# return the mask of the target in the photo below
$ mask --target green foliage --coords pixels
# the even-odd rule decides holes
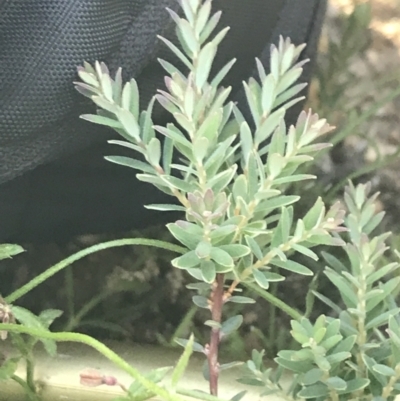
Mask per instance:
[[[297,61],[305,46],[295,46],[288,40],[280,39],[278,46],[272,48],[269,75],[257,60],[258,77],[250,79],[244,86],[255,129],[251,129],[238,107],[228,99],[231,88],[224,88],[219,85],[228,72],[234,61],[230,62],[211,78],[210,71],[220,43],[228,31],[224,29],[208,40],[219,19],[218,13],[205,22],[210,14],[210,1],[202,2],[194,0],[183,6],[184,19],[169,10],[176,25],[176,32],[182,51],[166,39],[161,39],[187,68],[187,74],[165,61],[160,61],[167,74],[165,81],[166,91],[160,89],[145,112],[140,113],[136,107],[139,97],[138,86],[133,79],[122,85],[119,70],[113,80],[103,63],[86,64],[78,70],[82,83],[76,83],[77,88],[97,105],[97,115],[84,115],[84,119],[114,128],[125,140],[112,143],[129,148],[137,154],[137,158],[110,156],[107,160],[139,170],[136,178],[153,185],[167,194],[173,196],[180,205],[150,205],[151,210],[183,210],[186,218],[167,225],[170,232],[187,249],[184,254],[172,260],[172,266],[186,271],[194,278],[209,285],[208,289],[194,289],[199,293],[192,298],[196,306],[210,310],[213,318],[204,324],[211,327],[211,343],[203,349],[209,361],[204,375],[210,380],[211,393],[215,395],[217,391],[213,379],[221,369],[216,363],[217,342],[239,328],[241,321],[238,316],[222,321],[222,307],[227,302],[243,302],[248,300],[235,295],[238,285],[255,283],[266,291],[272,282],[284,281],[284,277],[274,270],[283,269],[306,275],[312,274],[307,267],[288,258],[288,253],[296,252],[316,260],[319,256],[311,249],[318,245],[342,246],[343,242],[335,233],[342,231],[344,212],[337,203],[327,210],[320,197],[302,219],[295,219],[294,206],[300,197],[285,194],[288,184],[316,178],[310,175],[299,174],[299,169],[329,144],[319,142],[320,137],[332,130],[326,122],[310,112],[301,113],[295,125],[287,127],[285,121],[286,110],[302,99],[296,96],[305,86],[296,82],[301,75],[304,62]],[[164,127],[154,125],[151,116],[154,100],[171,113],[175,121]],[[229,282],[229,290],[224,290],[224,284]]]
[[[287,400],[299,399],[324,400],[392,400],[400,391],[400,333],[399,310],[393,299],[400,279],[391,275],[400,266],[397,262],[383,263],[388,234],[370,236],[383,217],[383,213],[375,213],[375,195],[368,198],[369,186],[348,186],[345,193],[347,213],[339,202],[328,209],[320,197],[300,218],[296,208],[300,197],[289,193],[290,184],[316,178],[301,171],[318,153],[330,145],[319,140],[332,129],[325,120],[310,112],[302,112],[294,125],[287,127],[285,121],[286,110],[302,99],[298,95],[305,85],[296,83],[301,76],[303,63],[298,61],[303,48],[281,38],[278,45],[272,48],[269,75],[257,59],[258,76],[243,85],[253,121],[246,121],[238,106],[228,100],[231,89],[219,86],[235,61],[229,62],[212,77],[211,70],[220,43],[229,29],[214,33],[221,13],[211,14],[211,0],[181,0],[183,17],[168,9],[175,24],[180,48],[164,38],[160,38],[186,68],[182,71],[165,60],[159,60],[167,74],[164,89],[158,91],[144,112],[139,110],[140,93],[135,79],[123,84],[120,69],[112,79],[105,63],[85,64],[77,71],[82,82],[76,83],[77,90],[92,100],[97,107],[97,114],[81,116],[88,121],[113,128],[123,139],[109,142],[133,150],[134,157],[108,156],[108,161],[137,170],[137,178],[154,186],[171,197],[171,203],[146,206],[151,209],[182,212],[182,218],[166,226],[183,248],[158,242],[157,246],[176,251],[181,255],[172,260],[172,265],[185,271],[197,281],[187,286],[195,292],[192,303],[211,312],[211,318],[203,323],[210,328],[210,342],[203,346],[192,337],[175,341],[186,349],[173,370],[170,384],[160,384],[170,368],[157,369],[143,376],[104,346],[75,333],[50,333],[49,326],[61,313],[50,309],[37,316],[22,308],[8,304],[79,258],[107,247],[138,244],[139,240],[124,240],[102,244],[81,252],[54,266],[5,300],[0,299],[0,327],[2,339],[10,331],[14,343],[28,364],[27,386],[34,392],[32,349],[39,340],[51,355],[56,352],[56,339],[64,341],[73,339],[90,344],[119,365],[136,379],[120,400],[142,400],[157,394],[167,400],[177,400],[176,393],[187,394],[178,387],[193,351],[206,355],[203,374],[210,383],[210,394],[217,395],[219,372],[237,366],[238,362],[219,364],[218,353],[220,341],[238,331],[244,319],[238,314],[225,318],[223,308],[227,302],[242,304],[255,302],[252,298],[239,295],[240,287],[257,288],[257,292],[266,294],[272,283],[284,281],[284,270],[309,277],[314,273],[305,263],[293,260],[295,253],[315,261],[320,259],[317,246],[342,247],[347,255],[347,263],[326,252],[322,256],[327,265],[323,272],[340,294],[342,304],[336,304],[313,288],[308,293],[306,317],[279,300],[273,303],[293,316],[291,335],[300,349],[279,351],[276,360],[278,369],[264,368],[262,352],[254,351],[240,382],[260,386],[264,395],[276,394]],[[156,101],[172,115],[174,121],[163,127],[153,124],[152,111]],[[332,316],[321,315],[314,323],[309,318],[314,299],[319,299],[332,309]],[[0,378],[12,378],[18,360],[8,359],[0,368]],[[0,258],[9,257],[23,251],[20,247],[5,245],[0,250]],[[284,371],[289,371],[294,377],[289,389],[281,384]],[[192,390],[192,398],[217,399]],[[244,394],[239,392],[233,399],[240,400]],[[27,340],[21,333],[34,333]],[[356,17],[365,22],[365,14]],[[15,318],[23,326],[13,325]]]
[[[6,259],[24,252],[24,250],[21,246],[12,244],[0,244],[0,260]]]
[[[303,112],[294,126],[287,128],[284,120],[286,109],[301,99],[295,97],[303,86],[294,85],[301,74],[303,62],[297,61],[304,46],[295,47],[290,41],[281,39],[278,47],[272,49],[270,69],[271,73],[267,75],[261,63],[257,62],[259,73],[258,81],[252,77],[245,85],[247,99],[256,127],[253,133],[237,106],[227,100],[231,88],[221,88],[217,85],[229,70],[231,62],[212,79],[208,75],[219,44],[227,31],[223,30],[207,43],[203,39],[210,28],[200,22],[208,12],[209,2],[184,8],[186,20],[173,14],[183,52],[164,40],[173,52],[191,71],[186,75],[165,61],[161,61],[168,74],[165,81],[168,92],[160,90],[156,98],[161,105],[171,112],[176,122],[163,127],[153,125],[151,119],[152,101],[148,109],[140,114],[132,108],[130,99],[139,99],[137,84],[132,80],[123,86],[118,77],[110,78],[107,67],[98,63],[93,67],[87,64],[78,71],[84,83],[76,86],[98,105],[98,115],[81,117],[115,128],[128,142],[113,142],[130,148],[138,153],[142,160],[108,156],[111,161],[139,170],[138,179],[152,184],[164,192],[175,197],[182,205],[151,205],[152,210],[184,210],[187,218],[167,225],[173,236],[187,248],[187,253],[171,261],[174,266],[185,270],[196,279],[210,284],[214,282],[217,274],[225,274],[226,278],[238,282],[255,282],[266,290],[271,282],[280,281],[284,277],[268,271],[274,266],[302,274],[311,274],[306,267],[287,259],[286,253],[293,250],[314,259],[318,258],[311,248],[319,244],[340,245],[342,240],[330,234],[340,230],[344,212],[336,204],[328,212],[320,198],[304,218],[293,221],[294,211],[292,207],[300,198],[284,194],[288,183],[306,180],[315,177],[296,173],[300,166],[312,160],[315,153],[329,145],[324,143],[312,143],[331,130],[330,126],[316,115]],[[206,299],[197,296],[193,299],[200,307],[207,307]],[[164,144],[157,138],[156,131],[164,137]],[[94,120],[99,116],[106,116],[107,120]]]
[[[281,368],[295,373],[293,385],[286,393],[272,375],[272,371],[266,370],[257,362],[258,354],[253,355],[253,360],[248,362],[246,375],[248,384],[256,379],[269,391],[285,393],[286,399],[341,400],[355,399],[364,400],[393,400],[400,392],[400,327],[398,318],[400,310],[394,302],[394,296],[400,283],[399,278],[393,275],[400,266],[398,262],[385,263],[384,253],[387,249],[385,242],[389,235],[388,233],[372,236],[371,233],[383,218],[383,212],[376,213],[374,204],[377,195],[369,197],[370,185],[359,185],[355,187],[351,184],[346,188],[345,201],[348,211],[345,221],[348,232],[348,241],[343,247],[347,254],[348,262],[344,263],[328,252],[323,255],[326,263],[325,274],[340,294],[343,306],[335,305],[327,298],[315,291],[315,296],[332,308],[337,318],[321,316],[313,323],[308,319],[293,320],[291,335],[301,348],[293,351],[279,351],[276,361]]]

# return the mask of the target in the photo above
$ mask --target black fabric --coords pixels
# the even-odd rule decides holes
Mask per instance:
[[[134,76],[138,81],[141,93],[142,106],[146,105],[155,90],[163,85],[163,72],[157,61],[157,56],[177,62],[155,36],[160,33],[174,41],[174,27],[165,11],[166,6],[177,10],[176,0],[0,0],[0,184],[0,241],[60,237],[80,233],[133,228],[155,223],[161,216],[143,210],[143,203],[158,201],[161,195],[149,185],[138,183],[132,170],[112,165],[102,160],[102,155],[117,152],[104,142],[114,134],[79,119],[79,114],[93,111],[93,106],[73,89],[72,81],[76,78],[76,67],[84,61],[104,60],[114,72],[119,65],[123,68],[124,80]],[[326,0],[213,0],[213,8],[224,10],[220,27],[231,26],[231,30],[222,44],[214,68],[219,68],[233,57],[239,59],[225,83],[234,85],[233,97],[244,105],[241,82],[254,72],[254,58],[258,56],[267,67],[270,43],[277,43],[279,35],[288,36],[296,43],[308,42],[308,46],[303,56],[313,59],[326,4]],[[156,108],[155,121],[162,124],[167,117],[161,108]],[[312,64],[308,64],[302,79],[309,80]]]

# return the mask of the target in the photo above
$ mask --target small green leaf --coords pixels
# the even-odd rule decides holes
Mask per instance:
[[[269,148],[268,154],[271,155],[275,154],[279,155],[283,157],[285,153],[285,146],[287,138],[287,133],[285,121],[282,118],[279,122],[279,124],[275,130],[270,143]],[[290,161],[286,159],[285,161],[285,165]],[[270,160],[268,160],[268,166],[270,166],[269,164]],[[273,113],[276,114],[277,112]]]
[[[188,193],[190,192],[194,192],[196,187],[192,184],[184,181],[184,180],[171,176],[160,175],[160,179],[164,182],[166,183],[170,186],[174,188]],[[139,174],[137,177],[139,178]]]
[[[207,154],[207,153],[209,146],[209,141],[207,138],[203,137],[196,140],[195,144],[192,149],[193,149],[193,155],[195,159],[196,159],[198,163],[202,163]]]
[[[281,93],[290,87],[293,83],[297,81],[301,75],[303,71],[303,69],[298,67],[299,68],[293,68],[286,72],[283,77],[280,78],[279,83],[277,89],[277,93]]]
[[[195,74],[195,83],[197,88],[201,90],[203,88],[209,77],[210,72],[212,64],[214,60],[216,54],[217,48],[215,44],[210,42],[203,47],[198,56],[196,69]]]
[[[171,234],[180,242],[184,245],[191,250],[195,249],[202,238],[202,229],[194,224],[189,223],[184,221],[183,226],[174,223],[170,223],[166,225]]]
[[[39,318],[46,328],[50,328],[49,327],[53,322],[53,321],[59,317],[63,314],[63,311],[55,309],[48,309],[43,311],[42,311],[39,316]]]
[[[159,35],[158,38],[164,42],[169,48],[185,65],[190,70],[193,68],[189,60],[183,53],[179,48],[170,41],[163,37]]]
[[[222,364],[220,366],[220,371],[223,371],[231,369],[236,367],[244,365],[242,364],[244,363],[239,361],[235,361],[233,362]]]
[[[334,284],[341,294],[344,302],[346,303],[347,307],[356,307],[357,303],[357,294],[344,278],[333,270],[327,267],[324,272],[330,281]]]
[[[204,241],[199,242],[196,248],[196,255],[201,259],[207,258],[209,257],[211,252],[212,246],[210,243],[211,242],[206,241],[202,240]]]
[[[267,115],[271,110],[276,97],[276,91],[277,83],[272,75],[268,75],[264,80],[262,83],[262,93],[261,102],[264,115]]]
[[[223,111],[219,109],[209,114],[204,121],[197,130],[195,146],[197,146],[197,141],[202,138],[207,139],[209,144],[214,144],[218,136],[219,130],[221,124]]]
[[[207,320],[204,322],[204,326],[205,325],[214,329],[220,330],[221,328],[221,323],[217,322],[213,320]]]
[[[153,167],[148,164],[141,161],[124,156],[106,156],[105,159],[113,163],[127,167],[131,168],[147,173],[154,174],[155,171]]]
[[[325,327],[321,327],[314,335],[314,339],[317,344],[320,344],[323,339],[324,338],[326,333],[326,329]]]
[[[255,84],[254,80],[250,79],[248,83],[244,82],[243,85],[245,91],[247,102],[251,112],[254,121],[256,125],[258,125],[261,118],[262,113],[261,106],[259,101],[260,97],[258,96],[259,94],[257,90],[255,90],[256,82]]]
[[[200,263],[201,261],[199,257],[197,256],[195,251],[189,251],[189,252],[177,258],[173,259],[171,263],[175,267],[182,269],[187,269],[197,267]]]
[[[116,129],[123,129],[123,125],[118,121],[110,118],[99,115],[85,114],[81,115],[80,114],[80,118],[89,122],[105,126]]]
[[[306,373],[311,370],[314,366],[311,363],[302,361],[297,361],[287,360],[281,357],[279,357],[274,359],[276,363],[285,368],[296,373]]]
[[[217,263],[223,266],[229,267],[233,267],[234,266],[234,262],[232,258],[229,253],[219,248],[212,248],[211,252],[210,253],[210,257]]]
[[[177,128],[170,125],[167,128],[159,126],[155,126],[154,128],[163,135],[171,139],[174,143],[176,142],[188,149],[191,149],[192,145],[186,138],[182,132]]]
[[[19,254],[25,251],[21,246],[12,244],[0,244],[0,260],[6,259]]]
[[[239,304],[254,304],[256,301],[253,299],[248,297],[240,296],[232,296],[228,298],[226,302],[238,303]]]
[[[352,335],[347,337],[343,340],[339,342],[337,346],[334,348],[333,353],[347,352],[351,352],[352,351],[357,339],[357,335]],[[329,341],[331,339],[328,339],[324,341],[324,343]],[[326,350],[327,348],[328,350],[328,346],[324,346]]]
[[[346,266],[337,258],[334,256],[324,251],[322,252],[321,253],[323,258],[327,264],[337,272],[340,273],[347,270]]]
[[[269,282],[280,282],[285,280],[285,277],[279,274],[271,272],[265,271],[263,271],[263,273],[266,278]]]
[[[370,380],[363,378],[356,378],[358,379],[354,379],[347,381],[347,386],[346,390],[338,391],[339,394],[349,394],[361,390],[366,387],[370,384]]]
[[[292,247],[294,250],[316,261],[318,260],[318,257],[316,253],[302,245],[298,244],[293,244]]]
[[[292,330],[290,332],[294,340],[298,342],[300,345],[304,346],[304,344],[307,344],[310,340],[311,339],[307,336],[299,332]]]
[[[287,102],[294,97],[305,88],[307,87],[307,83],[302,83],[293,86],[280,94],[279,95],[276,99],[273,106],[275,108],[281,106],[282,104]],[[305,97],[301,97],[302,100]]]
[[[210,84],[213,88],[219,87],[221,83],[221,82],[226,76],[229,72],[234,64],[235,64],[237,60],[235,59],[233,59],[223,66],[216,75],[215,75]]]
[[[9,358],[2,362],[0,366],[0,382],[6,380],[10,379],[15,373],[18,367],[19,360],[18,356],[14,358]]]
[[[333,335],[328,337],[324,340],[322,341],[320,345],[326,350],[329,350],[336,345],[342,340],[342,336],[339,334],[335,335]]]
[[[207,261],[203,260],[201,263],[201,268],[200,266],[202,277],[205,282],[210,284],[214,282],[216,278],[216,268],[215,263],[211,261]]]
[[[231,317],[224,322],[222,324],[221,331],[224,336],[226,336],[239,329],[243,322],[243,316],[241,315],[237,315],[232,317]]]
[[[285,109],[286,108],[282,107],[270,114],[265,120],[258,128],[255,134],[256,141],[257,145],[261,144],[269,138],[274,131],[275,132],[271,141],[275,141],[270,148],[269,154],[276,153],[276,141],[279,140],[281,147],[282,152],[284,147],[284,138],[286,134],[286,130],[283,119],[285,115]],[[276,135],[277,130],[279,130],[278,135]]]
[[[144,206],[145,208],[150,210],[165,211],[176,211],[185,212],[186,210],[186,208],[182,206],[171,204],[149,204],[151,205],[146,205]]]
[[[228,253],[232,258],[237,259],[235,258],[240,258],[249,254],[250,254],[250,248],[244,245],[238,244],[231,244],[227,245],[223,245],[219,246],[219,248]]]
[[[328,387],[324,384],[320,383],[316,383],[316,384],[306,387],[299,391],[298,396],[302,398],[308,399],[313,398],[322,398],[328,396],[329,392],[329,391]]]
[[[204,347],[200,344],[196,342],[194,342],[193,341],[192,346],[194,352],[204,353]],[[178,338],[174,340],[176,343],[184,347],[188,344],[189,340],[185,339]]]
[[[224,237],[230,236],[230,235],[234,234],[236,227],[236,226],[232,224],[228,224],[228,225],[221,226],[210,232],[210,239],[213,240],[219,240]]]
[[[221,191],[226,189],[226,188],[231,182],[235,174],[237,169],[237,165],[232,166],[226,170],[219,173],[209,180],[208,185],[215,193],[217,193]]]
[[[153,97],[150,101],[146,110],[142,111],[140,115],[140,127],[141,129],[143,142],[146,144],[151,140],[151,138],[155,137],[155,130],[153,126],[153,122],[151,117],[152,115],[155,101],[155,97]]]
[[[254,146],[253,141],[253,139],[250,127],[247,122],[243,122],[240,127],[240,139],[242,154],[246,165],[250,153],[252,152]]]
[[[131,79],[129,83],[130,95],[131,93],[129,107],[126,108],[133,114],[133,116],[138,120],[140,117],[139,107],[140,105],[140,101],[138,85],[135,79]],[[152,107],[152,105],[149,106]],[[128,102],[127,105],[128,106]]]
[[[129,387],[128,392],[131,398],[136,397],[141,400],[146,399],[152,398],[155,394],[151,390],[145,388],[142,384],[135,380]],[[147,380],[153,382],[154,386],[155,385],[165,378],[168,373],[170,372],[171,368],[169,367],[164,367],[162,368],[155,369],[144,375]]]
[[[296,175],[290,175],[286,177],[283,177],[274,179],[274,185],[278,186],[284,184],[302,181],[307,180],[316,179],[316,175],[304,174],[298,174]]]
[[[247,390],[244,390],[238,393],[229,400],[231,401],[241,401],[243,397],[247,394]]]
[[[270,263],[274,265],[293,272],[299,274],[303,275],[312,276],[313,274],[312,270],[297,262],[290,260],[282,261],[277,259],[273,259]]]
[[[322,378],[324,374],[322,370],[318,368],[314,368],[307,372],[301,379],[301,384],[308,386],[312,385],[320,381]]]
[[[199,48],[199,44],[193,29],[191,25],[188,21],[184,19],[180,19],[178,24],[177,27],[178,28],[185,43],[192,54],[196,54],[197,53]]]
[[[301,334],[307,338],[308,340],[313,334],[313,328],[310,322],[307,318],[303,318],[299,321],[295,320],[291,320],[290,324],[293,330],[294,331]]]
[[[286,164],[287,163],[285,158],[281,155],[277,153],[274,153],[269,155],[268,160],[268,169],[271,176],[272,177],[269,178],[274,179],[279,176]]]
[[[102,74],[100,77],[100,82],[103,94],[106,99],[110,101],[113,101],[113,87],[112,83],[111,78],[108,74]]]
[[[386,324],[391,316],[395,316],[399,314],[400,312],[400,308],[395,308],[381,314],[368,322],[365,327],[366,330],[374,329],[379,327],[384,324]]]
[[[384,376],[389,376],[387,377],[395,376],[396,374],[395,370],[388,366],[381,364],[375,364],[372,368],[374,371]]]
[[[343,361],[350,358],[351,357],[351,353],[349,352],[338,352],[334,354],[332,354],[326,357],[329,363],[331,364],[335,364]]]
[[[266,215],[270,213],[270,212],[274,210],[294,203],[298,201],[301,198],[298,196],[277,196],[273,198],[265,200],[259,203],[259,204],[256,209],[257,212],[263,212],[265,216]]]
[[[274,233],[272,237],[271,244],[271,248],[278,248],[281,244],[285,244],[289,241],[289,237],[292,223],[293,210],[288,208],[282,207],[281,211],[281,215],[278,224],[274,230]]]
[[[208,38],[214,30],[218,23],[221,17],[222,12],[218,11],[209,19],[201,33],[200,38],[200,43],[204,43]]]
[[[142,141],[140,139],[140,128],[138,123],[136,119],[131,112],[130,112],[126,110],[120,109],[116,115],[118,119],[125,131],[134,141],[138,142]]]
[[[255,240],[255,239],[247,235],[245,236],[245,240],[251,251],[256,257],[259,260],[263,259],[263,254],[260,247]]]
[[[392,272],[400,267],[400,264],[396,262],[392,262],[380,268],[376,271],[368,276],[366,282],[368,285],[372,284],[388,274]]]
[[[79,67],[78,70],[78,74],[82,81],[83,81],[87,84],[96,88],[99,88],[99,83],[95,75],[94,74],[84,70],[82,67]]]
[[[199,292],[209,291],[210,287],[209,284],[201,282],[197,282],[195,283],[191,283],[187,285],[186,284],[186,288],[195,290]]]
[[[309,231],[316,227],[318,227],[321,223],[325,213],[325,207],[321,197],[318,197],[317,201],[315,203],[312,207],[307,213],[304,217],[303,220],[306,230],[307,231]]]
[[[12,306],[11,308],[13,316],[23,325],[29,328],[37,329],[45,331],[49,331],[45,325],[40,318],[36,316],[28,310],[24,308],[16,306]],[[57,346],[55,341],[46,339],[42,339],[38,338],[43,344],[46,350],[50,356],[55,356],[57,352]]]
[[[196,295],[192,297],[192,300],[195,305],[201,308],[208,309],[210,308],[209,305],[207,298],[203,296],[197,295]]]
[[[346,390],[347,386],[347,382],[339,377],[335,376],[336,377],[330,377],[327,381],[326,379],[326,384],[331,388],[337,391],[341,391]]]
[[[169,138],[165,138],[164,141],[163,145],[162,160],[162,166],[165,173],[165,174],[170,175],[171,173],[171,166],[173,158],[174,149],[174,145],[173,141]]]
[[[252,272],[254,278],[256,282],[260,287],[264,289],[268,289],[269,287],[269,282],[263,272],[257,269],[253,269]]]
[[[192,356],[193,350],[194,338],[193,333],[190,337],[188,342],[186,343],[185,348],[183,353],[179,359],[172,373],[171,380],[171,386],[175,389],[185,372],[187,368],[189,361],[191,354]]]

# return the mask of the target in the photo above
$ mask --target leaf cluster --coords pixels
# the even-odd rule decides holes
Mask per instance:
[[[239,282],[255,282],[266,290],[270,282],[282,281],[284,277],[269,270],[281,268],[303,274],[312,274],[308,268],[288,259],[286,255],[288,251],[296,251],[316,260],[316,254],[310,249],[319,244],[340,245],[341,239],[332,237],[332,233],[338,231],[343,219],[343,212],[337,204],[328,211],[320,198],[303,219],[294,220],[294,205],[300,198],[284,194],[288,184],[316,178],[310,175],[297,173],[300,166],[311,161],[316,153],[329,145],[325,143],[313,143],[332,129],[326,122],[310,112],[302,112],[295,125],[287,127],[285,121],[286,110],[303,98],[297,96],[305,85],[295,83],[301,75],[304,62],[297,61],[304,46],[295,46],[288,40],[281,39],[278,46],[272,46],[269,75],[258,60],[258,79],[252,78],[244,85],[247,101],[254,123],[247,122],[239,108],[229,100],[230,89],[219,86],[235,61],[228,63],[211,78],[210,72],[218,47],[228,30],[213,33],[221,13],[211,14],[211,1],[181,2],[185,19],[169,9],[176,26],[176,34],[182,50],[167,40],[162,39],[189,71],[187,75],[169,62],[159,60],[167,74],[165,81],[166,90],[160,90],[144,112],[139,112],[139,91],[135,80],[122,84],[120,69],[113,80],[104,64],[96,63],[94,67],[86,63],[77,71],[83,82],[76,84],[77,89],[92,100],[98,107],[97,114],[81,116],[86,120],[108,126],[116,130],[126,140],[111,142],[134,150],[141,158],[110,156],[108,160],[139,170],[138,179],[150,183],[176,199],[179,204],[147,205],[148,208],[166,211],[177,210],[185,213],[185,218],[167,226],[173,236],[187,248],[187,252],[171,262],[176,267],[185,270],[197,280],[211,284],[219,273]],[[171,113],[175,121],[163,127],[152,124],[151,115],[155,100]]]
[[[301,348],[293,351],[285,350],[279,352],[276,361],[281,369],[294,373],[294,380],[289,390],[285,392],[277,381],[272,379],[276,373],[256,366],[254,360],[247,363],[247,379],[251,382],[255,378],[266,387],[268,392],[280,392],[291,399],[332,400],[393,400],[400,392],[400,327],[399,316],[400,308],[396,305],[395,300],[400,279],[392,274],[400,267],[398,262],[387,262],[383,255],[388,248],[385,243],[390,233],[375,235],[371,234],[383,218],[383,212],[376,212],[375,202],[377,194],[369,197],[370,184],[355,187],[351,184],[346,188],[345,201],[349,213],[344,221],[348,231],[348,240],[343,247],[347,256],[347,261],[343,261],[328,253],[322,253],[326,264],[324,272],[334,288],[339,292],[343,306],[334,303],[327,297],[315,291],[314,295],[331,308],[333,314],[338,318],[321,316],[313,323],[308,319],[293,320],[291,335]]]

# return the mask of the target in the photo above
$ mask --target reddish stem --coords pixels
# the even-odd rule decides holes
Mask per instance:
[[[208,360],[210,384],[210,395],[218,396],[219,363],[218,360],[218,355],[220,339],[220,329],[214,326],[211,330],[211,336],[208,351]],[[224,293],[224,274],[217,274],[216,281],[214,282],[211,297],[211,310],[212,320],[218,323],[221,323]]]

